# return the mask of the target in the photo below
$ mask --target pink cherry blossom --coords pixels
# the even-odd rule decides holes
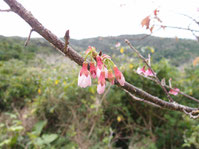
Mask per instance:
[[[115,46],[117,48],[121,46],[121,43],[119,42],[117,42]]]
[[[177,95],[179,94],[177,93],[181,90],[177,88],[172,88],[174,89],[170,89],[169,93],[176,96]]]
[[[146,76],[154,76],[154,75],[151,69],[149,67],[144,74]]]
[[[96,68],[94,62],[91,62],[90,65],[90,71],[92,78],[96,78]]]
[[[108,78],[108,71],[106,67],[104,67],[105,74],[105,78]]]
[[[78,86],[82,87],[83,88],[88,87],[86,86],[91,86],[91,80],[90,71],[89,73],[87,66],[89,65],[85,62],[84,62],[81,70],[80,71],[78,78]]]
[[[97,71],[96,69],[97,74],[97,78],[99,78],[101,73],[101,69],[97,66]]]
[[[97,90],[98,94],[102,94],[104,92],[105,88],[105,84],[102,85],[100,84],[97,85]]]
[[[97,71],[96,69],[97,73],[97,77],[99,78],[100,76],[103,64],[102,60],[100,56],[98,56],[96,57],[97,65]]]
[[[98,66],[97,68],[97,72],[96,70],[97,74],[97,78],[99,78],[102,70],[101,68],[100,70]],[[106,67],[104,67],[105,74],[105,78],[108,78],[108,71]]]
[[[105,88],[105,82],[106,84],[105,77],[105,72],[103,69],[100,74],[100,76],[98,80],[97,91],[100,95],[101,94],[104,92]]]
[[[108,75],[108,71],[106,67],[104,65],[102,61],[102,58],[99,56],[96,57],[97,64],[97,68],[96,73],[97,71],[97,77],[99,78],[102,70],[104,66],[105,76],[107,79]]]
[[[108,70],[108,78],[111,84],[114,85],[114,76],[112,70]]]
[[[113,69],[115,73],[115,76],[117,80],[120,84],[122,86],[124,86],[125,80],[124,76],[123,75],[115,65]]]
[[[137,73],[140,74],[145,74],[146,70],[145,72],[145,66],[143,66],[143,68],[138,67],[137,69]]]
[[[96,56],[97,66],[101,71],[103,65],[102,58],[100,56]]]

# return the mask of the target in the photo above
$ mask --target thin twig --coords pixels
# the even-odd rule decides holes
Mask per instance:
[[[110,87],[113,85],[110,84],[108,88],[103,95],[103,96],[101,100],[100,105],[104,102],[103,101],[110,90]]]
[[[68,52],[68,48],[70,36],[69,35],[69,30],[67,30],[64,37],[65,41],[64,53]]]
[[[195,101],[199,103],[199,100],[194,97],[191,96],[184,93],[180,91],[177,92],[184,96]],[[173,87],[172,89],[174,90]],[[167,85],[166,87],[168,87]]]
[[[101,100],[99,104],[100,105],[96,107],[98,108],[96,109],[98,113],[99,107],[102,103],[106,96],[110,90],[111,84],[110,84],[108,88],[104,94],[103,95]],[[95,120],[89,132],[88,137],[89,139],[90,137],[91,136],[96,124],[96,122]]]
[[[195,32],[199,32],[199,30],[190,29],[190,28],[179,27],[175,26],[161,25],[154,25],[157,26],[164,26],[165,28],[169,28],[176,29],[185,30]]]
[[[140,98],[135,96],[129,92],[127,90],[123,89],[125,92],[129,94],[129,97],[130,95],[133,100],[134,100],[143,102],[153,106],[156,107],[163,109],[164,108],[154,103]]]
[[[186,110],[184,110],[184,113],[187,114],[191,118],[195,119],[199,117],[199,111],[192,111],[192,112],[188,112]],[[198,112],[198,113],[195,113]],[[197,114],[197,115],[196,115]]]
[[[194,101],[199,103],[199,99],[196,99],[196,98],[186,94],[187,93],[181,92],[183,91],[178,91],[178,93]],[[157,83],[157,82],[154,78],[143,76],[145,75],[140,74],[135,71],[134,70],[135,73],[149,80],[153,81]],[[165,84],[165,85],[162,84],[161,82],[162,86],[163,86],[167,87],[166,88],[175,90],[176,89],[172,88]]]
[[[110,128],[109,130],[110,130],[109,140],[108,147],[111,148],[111,139],[112,141],[114,131]]]
[[[199,43],[199,36],[198,36],[192,31],[191,31],[193,35],[193,37],[194,35],[197,40]]]
[[[199,21],[198,21],[192,17],[188,15],[180,13],[178,13],[178,14],[186,17],[190,19],[196,23],[198,25],[199,25]]]
[[[13,10],[9,9],[4,10],[0,9],[0,12],[11,12]]]
[[[96,124],[96,122],[95,120],[89,132],[88,137],[89,139],[92,134]]]
[[[28,37],[26,41],[25,42],[24,46],[26,47],[28,44],[30,40],[32,32],[35,30],[33,29],[31,29]]]
[[[167,91],[165,87],[163,86],[162,85],[160,81],[155,72],[154,72],[152,68],[147,61],[140,53],[126,38],[125,41],[129,46],[131,49],[135,51],[139,58],[143,60],[143,61],[151,71],[155,78],[156,78],[158,86],[159,84],[163,90],[168,98],[170,102],[174,102],[174,101]]]

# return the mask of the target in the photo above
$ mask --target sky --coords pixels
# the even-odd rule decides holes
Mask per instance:
[[[141,23],[142,19],[151,14],[155,8],[160,9],[159,16],[162,20],[164,24],[171,26],[185,27],[190,26],[191,20],[180,14],[185,14],[191,16],[195,18],[199,17],[199,0],[18,0],[21,4],[35,16],[44,26],[50,30],[59,37],[63,37],[66,30],[70,29],[70,37],[74,39],[79,39],[95,37],[102,36],[115,36],[125,34],[149,34],[150,32],[143,28],[142,29]],[[9,36],[16,36],[27,37],[29,33],[31,28],[25,21],[15,14],[11,12],[0,12],[0,35]],[[163,37],[194,38],[191,32],[187,31],[172,29],[166,29],[157,31],[152,35]],[[9,8],[6,3],[2,0],[0,0],[0,9],[5,9]],[[31,37],[40,37],[37,33],[33,32]],[[190,27],[199,30],[198,26],[192,24]]]

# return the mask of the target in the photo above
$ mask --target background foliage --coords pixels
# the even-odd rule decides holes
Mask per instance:
[[[115,86],[111,86],[108,82],[104,95],[97,95],[96,90],[97,81],[93,81],[93,86],[85,89],[77,87],[77,78],[80,67],[64,57],[63,57],[42,39],[32,39],[30,43],[27,47],[23,46],[25,39],[16,37],[10,38],[1,37],[0,38],[0,143],[0,148],[25,149],[46,149],[61,148],[65,149],[86,148],[96,149],[103,148],[111,148],[156,149],[199,148],[199,137],[198,133],[199,129],[198,120],[193,120],[182,113],[159,109],[138,101],[134,101],[124,92]],[[134,40],[143,37],[143,35],[135,36],[128,36],[126,35],[117,37],[95,38],[80,40],[71,40],[71,45],[81,52],[85,50],[88,45],[94,46],[98,49],[111,55],[113,59],[123,72],[127,81],[160,98],[167,100],[161,88],[153,82],[139,76],[134,71],[138,66],[142,65],[132,52],[122,41],[126,38],[130,39],[146,57],[147,53],[152,53],[153,63],[153,67],[160,78],[173,79],[173,86],[194,97],[199,98],[199,76],[199,66],[192,66],[192,60],[199,55],[199,44],[195,41],[179,39],[162,39],[155,37],[150,37],[143,40]],[[179,95],[177,97],[173,97],[177,102],[195,107],[197,107],[196,103]],[[121,41],[121,46],[116,48],[115,44]]]

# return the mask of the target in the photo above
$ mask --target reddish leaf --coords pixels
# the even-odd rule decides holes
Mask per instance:
[[[152,34],[154,26],[154,24],[151,28],[150,26],[150,31]]]
[[[154,10],[154,15],[157,16],[157,13],[160,11],[157,9]]]
[[[146,29],[149,29],[150,20],[150,16],[147,16],[147,17],[143,19],[141,23],[142,27],[146,26]]]

